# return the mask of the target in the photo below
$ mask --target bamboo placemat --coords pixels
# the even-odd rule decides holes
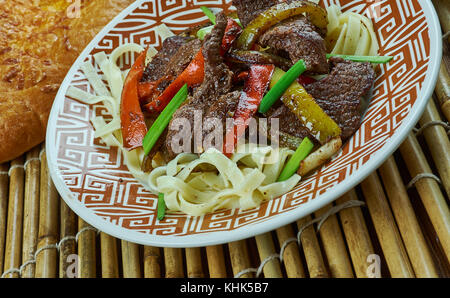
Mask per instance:
[[[161,248],[144,246],[117,239],[96,230],[75,215],[60,198],[49,176],[47,166],[45,145],[41,145],[9,163],[0,165],[0,276],[6,277],[244,277],[450,277],[450,214],[449,209],[450,183],[450,144],[449,140],[450,102],[450,72],[449,37],[447,33],[444,37],[444,57],[434,95],[430,100],[419,123],[396,152],[377,170],[356,187],[330,205],[297,222],[256,237],[221,245],[197,248]],[[450,32],[450,6],[446,0],[432,0],[440,8],[438,12],[444,32]]]

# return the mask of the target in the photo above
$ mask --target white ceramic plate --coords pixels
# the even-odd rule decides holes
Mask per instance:
[[[100,230],[118,238],[146,245],[169,247],[193,247],[227,243],[270,231],[299,219],[330,203],[351,189],[379,167],[398,147],[419,119],[434,88],[441,59],[441,32],[438,19],[430,1],[424,0],[403,1],[387,0],[382,2],[358,0],[340,0],[341,8],[371,16],[381,45],[380,54],[394,56],[394,61],[381,66],[381,73],[375,82],[373,98],[360,128],[343,147],[342,152],[313,175],[303,181],[293,190],[252,210],[226,210],[199,217],[192,217],[181,215],[168,215],[162,222],[156,219],[157,199],[129,174],[118,148],[109,148],[93,137],[93,128],[89,120],[93,114],[104,113],[105,109],[100,105],[89,106],[66,96],[69,85],[93,92],[80,67],[81,63],[88,60],[92,62],[92,55],[100,51],[110,52],[120,44],[130,42],[160,46],[160,41],[153,28],[163,22],[176,33],[188,27],[207,20],[198,7],[206,5],[217,10],[229,8],[231,0],[202,1],[198,0],[182,0],[166,1],[140,0],[128,7],[100,32],[81,54],[68,73],[56,97],[49,119],[46,142],[48,165],[55,185],[64,200],[73,211],[88,223]],[[135,57],[128,57],[125,62],[129,63]],[[326,0],[322,5],[329,5],[330,0]]]

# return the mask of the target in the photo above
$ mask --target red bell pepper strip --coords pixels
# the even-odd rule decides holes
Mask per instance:
[[[239,73],[238,73],[233,76],[233,82],[236,83],[241,82],[239,81],[244,81],[248,78],[249,74],[249,72],[247,71],[243,71]]]
[[[121,120],[121,127],[124,145],[127,150],[132,150],[142,146],[142,142],[147,132],[147,128],[142,110],[140,104],[138,94],[138,83],[143,75],[145,60],[148,48],[140,54],[131,68],[125,80],[121,96],[120,114]]]
[[[300,85],[305,86],[312,83],[316,82],[316,79],[310,77],[305,75],[300,75],[297,80],[297,81]]]
[[[138,93],[139,99],[141,103],[145,102],[148,98],[152,96],[156,90],[155,90],[158,85],[158,81],[150,81],[148,82],[139,82],[138,85]]]
[[[180,89],[184,84],[188,84],[189,87],[203,83],[204,77],[204,58],[201,50],[200,50],[184,71],[165,89],[161,95],[154,100],[144,106],[145,109],[150,112],[161,112]]]
[[[228,18],[227,20],[227,24],[223,38],[222,42],[221,51],[221,55],[224,56],[228,51],[231,47],[233,43],[241,33],[242,29],[240,25],[233,19],[232,18]]]
[[[245,133],[245,129],[251,119],[257,111],[260,103],[270,83],[271,77],[275,67],[274,65],[251,65],[249,70],[248,77],[244,85],[244,89],[242,93],[237,107],[233,117],[234,126],[226,132],[224,147],[223,151],[226,156],[230,157],[234,150],[239,138]]]
[[[169,75],[165,76],[164,76],[159,79],[155,81],[141,82],[138,83],[138,89],[139,99],[142,105],[143,104],[147,103],[158,97],[162,92],[162,91],[157,89],[159,85],[160,85],[162,81],[173,81],[173,76]]]
[[[191,62],[183,72],[165,89],[163,93],[143,107],[149,112],[161,112],[184,84],[186,84],[190,87],[203,83],[204,77],[204,58],[202,52],[202,48],[200,50]],[[242,30],[238,23],[230,17],[228,20],[221,46],[221,55],[225,55]]]

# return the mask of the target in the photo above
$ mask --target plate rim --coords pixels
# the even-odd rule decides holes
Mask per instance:
[[[227,231],[215,231],[192,235],[176,236],[168,236],[152,235],[124,228],[110,222],[98,215],[75,199],[59,174],[56,161],[57,152],[55,146],[50,146],[56,139],[54,128],[61,104],[65,101],[59,98],[64,97],[72,79],[80,64],[104,36],[121,20],[144,2],[149,2],[149,0],[137,0],[122,11],[115,17],[94,37],[77,58],[66,75],[55,97],[49,117],[45,142],[47,155],[47,162],[50,175],[59,194],[72,211],[89,224],[100,231],[117,238],[143,245],[149,245],[159,247],[172,247],[177,248],[196,247],[223,244],[256,236],[280,228],[314,212],[332,202],[357,185],[364,179],[376,170],[401,145],[420,118],[434,90],[442,57],[442,35],[439,20],[435,9],[431,2],[424,0],[418,0],[424,13],[429,31],[430,45],[430,60],[425,79],[416,100],[416,108],[410,110],[400,126],[384,145],[372,155],[368,161],[345,179],[346,183],[340,183],[332,187],[326,192],[320,195],[320,200],[311,200],[301,206],[303,208],[295,208],[285,213],[281,216],[276,216],[257,223],[246,225],[245,229],[239,228]]]

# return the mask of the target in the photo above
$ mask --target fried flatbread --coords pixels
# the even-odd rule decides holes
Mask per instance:
[[[92,0],[88,1],[70,0],[0,0],[0,163],[11,160],[44,141],[49,113],[56,93],[67,72],[80,53],[93,37],[114,17],[134,1],[132,0]]]

